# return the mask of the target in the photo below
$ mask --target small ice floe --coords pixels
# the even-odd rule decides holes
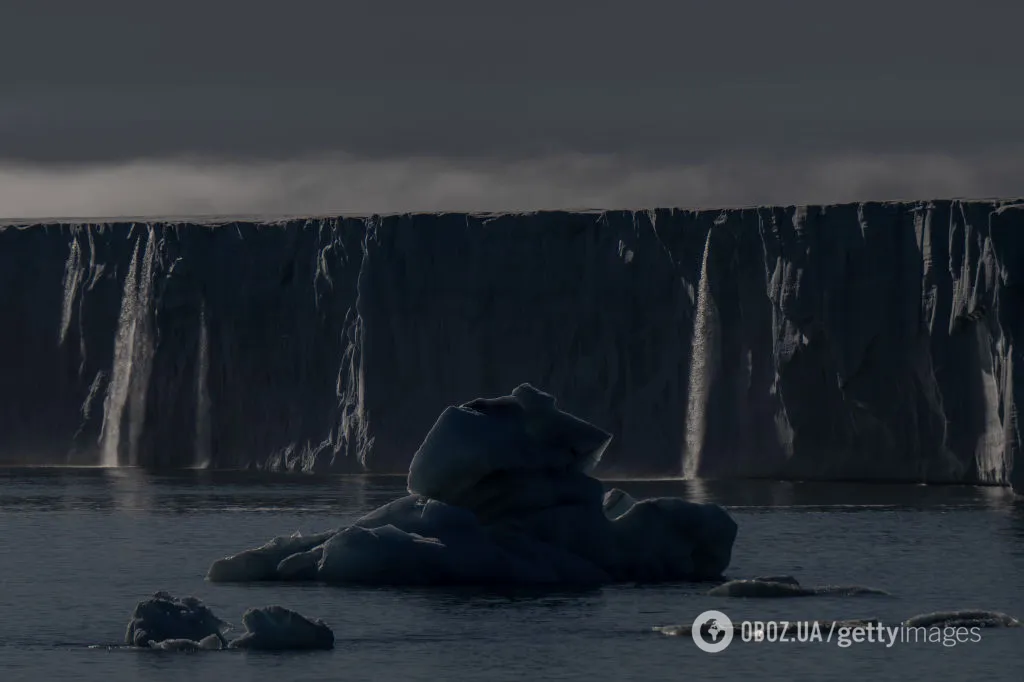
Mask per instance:
[[[334,633],[323,621],[316,619],[308,619],[296,612],[279,606],[269,606],[264,608],[251,608],[245,612],[241,620],[247,631],[238,638],[230,642],[229,648],[234,649],[263,650],[277,651],[282,650],[325,650],[334,648]]]
[[[916,615],[903,622],[906,627],[982,627],[988,628],[997,627],[1021,627],[1021,621],[1001,612],[978,610],[960,610],[958,611],[938,612]]]
[[[714,596],[749,598],[768,598],[822,596],[824,595],[841,596],[877,595],[890,596],[888,592],[870,587],[854,585],[832,585],[809,587],[802,587],[793,576],[772,576],[743,580],[733,580],[717,586],[709,591],[707,595]]]
[[[270,650],[292,650],[332,649],[334,645],[333,631],[321,620],[309,619],[294,611],[278,606],[248,609],[241,619],[247,631],[229,643],[223,635],[233,627],[218,617],[198,599],[190,596],[178,599],[165,592],[158,592],[151,598],[138,603],[133,613],[124,640],[130,647],[179,652],[210,651],[227,649]]]
[[[163,591],[156,593],[149,599],[139,602],[133,612],[126,631],[125,644],[137,647],[165,648],[177,650],[193,650],[211,647],[208,638],[214,638],[222,649],[227,643],[222,634],[231,629],[231,625],[218,617],[199,599],[189,596],[178,599]],[[161,646],[165,641],[175,643]]]

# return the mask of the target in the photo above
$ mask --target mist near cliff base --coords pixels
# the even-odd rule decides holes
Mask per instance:
[[[277,215],[459,211],[524,211],[548,209],[682,207],[716,207],[758,205],[824,204],[882,200],[1013,197],[1024,187],[1024,156],[1008,152],[1001,155],[975,156],[939,154],[842,154],[812,158],[727,158],[692,164],[655,163],[614,155],[562,155],[516,161],[438,157],[366,158],[340,154],[283,161],[218,159],[193,157],[59,165],[0,161],[0,219],[75,217],[240,215]]]

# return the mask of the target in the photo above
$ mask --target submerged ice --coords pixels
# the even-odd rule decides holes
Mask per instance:
[[[602,484],[591,476],[612,438],[607,432],[558,408],[552,396],[524,383],[506,397],[479,399],[444,410],[412,458],[408,478],[409,494],[371,512],[348,527],[315,535],[277,537],[262,546],[215,561],[206,575],[210,581],[312,580],[337,584],[392,585],[597,585],[622,581],[704,580],[720,577],[729,564],[738,526],[722,507],[669,498],[636,501],[618,489],[605,493]]]
[[[993,628],[1003,627],[1018,628],[1022,626],[1019,620],[1003,612],[980,610],[957,610],[959,611],[937,612],[917,615],[906,620],[903,624],[908,627],[965,627],[972,628],[976,627]]]
[[[888,592],[875,588],[857,585],[832,585],[804,587],[792,576],[769,576],[743,580],[734,580],[726,582],[711,589],[707,595],[714,596],[753,598],[801,597],[814,596],[854,596],[871,595],[890,596]]]

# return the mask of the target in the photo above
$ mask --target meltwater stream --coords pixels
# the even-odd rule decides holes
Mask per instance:
[[[212,455],[212,435],[211,412],[212,407],[209,389],[209,374],[210,370],[209,349],[209,335],[205,299],[200,302],[199,321],[198,356],[195,381],[196,389],[195,403],[196,407],[195,434],[195,468],[204,469],[210,467]]]
[[[709,396],[718,354],[717,315],[710,287],[710,279],[708,275],[708,263],[713,232],[709,230],[704,248],[697,292],[691,346],[691,357],[689,371],[689,385],[685,425],[686,431],[685,439],[686,449],[682,467],[684,479],[697,479],[700,472],[700,461],[705,442]]]
[[[854,645],[846,648],[818,643],[733,646],[714,656],[700,652],[689,639],[651,633],[650,627],[689,622],[700,612],[716,607],[738,620],[876,618],[889,623],[927,611],[976,608],[1024,616],[1024,505],[1007,491],[995,488],[677,481],[613,483],[635,496],[674,495],[726,505],[740,527],[730,575],[793,574],[806,584],[855,583],[886,589],[893,597],[752,600],[712,598],[700,585],[618,586],[583,592],[507,592],[441,589],[363,589],[281,584],[213,585],[202,580],[210,562],[231,548],[260,545],[270,535],[335,527],[404,494],[404,477],[301,477],[196,471],[156,476],[136,470],[68,469],[0,470],[0,504],[6,551],[0,553],[0,611],[13,617],[0,618],[0,678],[6,682],[234,679],[276,681],[474,680],[755,680],[976,679],[1017,682],[1024,672],[1024,630],[983,630],[981,641],[948,648],[940,644]],[[133,604],[160,589],[199,596],[219,614],[236,624],[245,607],[278,604],[326,621],[336,632],[336,648],[331,652],[276,654],[235,653],[175,654],[88,647],[121,642]]]
[[[143,248],[141,237],[137,240],[125,280],[124,289],[115,337],[110,381],[104,406],[102,429],[100,439],[103,467],[116,467],[122,465],[139,466],[138,447],[145,416],[148,384],[155,350],[151,327],[151,317],[153,278],[153,264],[156,250],[155,237],[151,228]],[[140,263],[140,246],[144,249]]]

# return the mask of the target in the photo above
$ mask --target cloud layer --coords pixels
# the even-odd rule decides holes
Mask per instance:
[[[814,0],[634,0],[628,4],[585,0],[484,3],[474,0],[378,0],[367,2],[248,0],[243,3],[51,0],[0,7],[0,217],[196,214],[273,214],[646,206],[705,206],[1016,194],[1024,184],[1024,89],[1020,88],[1020,27],[1024,21],[1024,2],[995,0],[970,8],[959,0],[932,0],[923,13],[920,0],[861,0],[851,4]]]
[[[713,207],[747,205],[825,203],[903,199],[1013,197],[1024,187],[1024,158],[1010,153],[1001,158],[976,158],[941,155],[842,155],[813,159],[722,160],[694,165],[652,165],[614,156],[570,155],[515,162],[433,158],[365,159],[341,156],[280,162],[238,162],[192,159],[155,160],[69,166],[0,164],[0,218],[12,219],[227,215],[365,214],[416,211],[516,211],[567,208]]]

